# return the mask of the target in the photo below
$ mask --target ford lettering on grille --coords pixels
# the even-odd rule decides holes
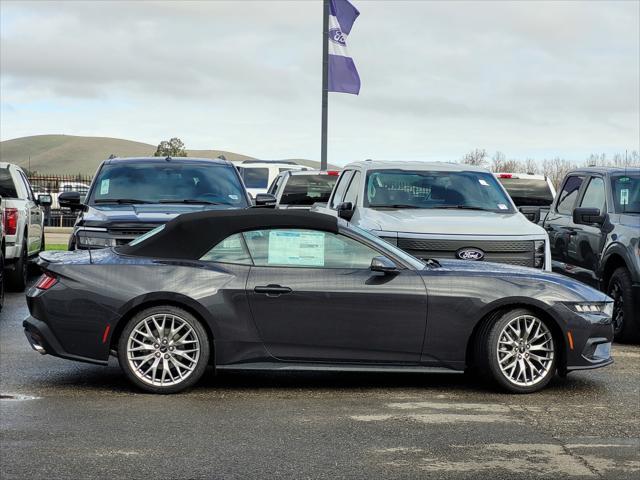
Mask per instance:
[[[460,248],[456,253],[457,258],[464,260],[473,260],[477,261],[483,259],[485,255],[483,251],[479,249],[475,248]]]

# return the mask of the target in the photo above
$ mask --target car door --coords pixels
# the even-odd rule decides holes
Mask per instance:
[[[273,229],[248,232],[243,234],[255,265],[251,268],[247,284],[247,292],[253,317],[262,340],[271,355],[281,360],[302,361],[413,363],[419,361],[426,323],[426,291],[423,281],[414,270],[402,269],[396,274],[384,275],[372,272],[369,267],[372,259],[381,253],[346,235],[311,230]]]
[[[18,171],[20,181],[22,182],[24,190],[26,194],[26,206],[28,217],[28,248],[29,254],[37,253],[44,246],[41,246],[43,213],[41,208],[37,203],[29,182],[28,180],[22,171]]]
[[[572,221],[572,213],[580,192],[583,185],[584,179],[584,175],[571,175],[567,177],[545,222],[545,228],[548,232],[553,263],[553,268],[566,274],[573,275],[575,268],[570,259],[573,254],[569,251],[574,248],[572,241],[576,233],[575,226]]]
[[[575,233],[572,237],[571,247],[568,254],[570,263],[574,266],[574,277],[593,286],[598,286],[597,269],[606,236],[599,225],[588,225],[576,224],[571,221],[572,228]],[[594,175],[585,181],[586,185],[577,206],[584,208],[598,208],[602,214],[606,213],[605,185],[602,176]]]

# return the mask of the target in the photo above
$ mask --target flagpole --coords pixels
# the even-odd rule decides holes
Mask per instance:
[[[328,115],[328,41],[329,19],[329,0],[323,0],[323,53],[322,76],[322,109],[321,132],[321,161],[320,170],[327,170],[327,137]]]

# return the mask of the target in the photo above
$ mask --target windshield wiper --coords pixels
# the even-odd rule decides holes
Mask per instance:
[[[371,208],[400,208],[415,209],[424,208],[419,206],[406,204],[373,204],[368,206]]]
[[[125,204],[143,204],[154,203],[145,200],[133,199],[96,199],[93,203],[100,204],[106,203]]]
[[[228,205],[227,203],[215,202],[205,200],[189,199],[174,200],[170,199],[163,199],[158,202],[161,203],[174,203],[191,204],[195,204],[218,205]]]
[[[430,208],[439,209],[464,209],[468,210],[489,211],[493,211],[493,210],[485,208],[475,206],[465,205],[437,205]]]

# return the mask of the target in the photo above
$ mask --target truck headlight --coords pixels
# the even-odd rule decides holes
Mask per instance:
[[[544,268],[546,244],[545,240],[534,240],[534,268]]]
[[[105,232],[82,230],[77,232],[77,245],[81,248],[104,248],[114,246],[116,246],[116,239],[111,237]]]
[[[613,303],[611,302],[601,303],[603,302],[594,303],[590,303],[576,303],[572,305],[574,310],[579,313],[602,313],[606,315],[611,316],[613,309]]]

